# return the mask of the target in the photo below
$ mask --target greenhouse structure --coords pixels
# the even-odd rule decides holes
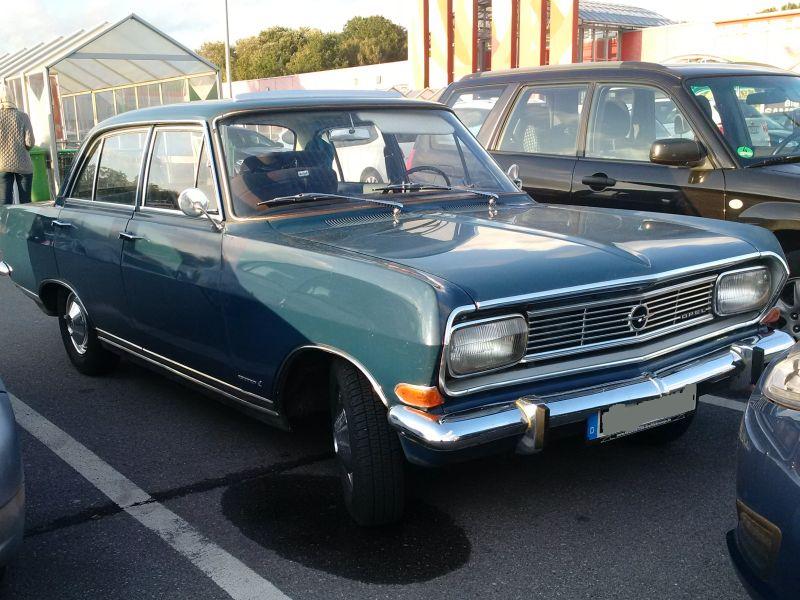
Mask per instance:
[[[50,158],[50,189],[56,192],[75,151],[91,128],[106,118],[137,108],[196,100],[218,98],[220,91],[220,74],[216,66],[134,14],[117,22],[83,30],[4,55],[0,55],[0,83],[19,108],[29,113],[38,146],[45,148]]]

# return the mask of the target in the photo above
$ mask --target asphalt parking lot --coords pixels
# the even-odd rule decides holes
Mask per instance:
[[[124,361],[112,377],[94,379],[74,372],[63,350],[56,320],[46,317],[6,279],[0,282],[0,377],[26,410],[26,422],[36,435],[22,430],[28,501],[26,535],[22,551],[0,585],[1,598],[255,598],[259,597],[326,598],[747,598],[728,562],[724,534],[734,526],[735,442],[741,413],[733,408],[702,403],[689,434],[670,446],[654,448],[619,443],[593,448],[568,441],[530,458],[503,457],[435,471],[411,470],[409,513],[402,524],[385,530],[360,530],[350,523],[341,501],[326,430],[313,423],[291,435],[269,428],[161,376]],[[150,499],[124,510],[101,490],[104,470],[124,476],[127,486]],[[89,456],[98,461],[82,475],[72,467]],[[171,515],[168,526],[155,525],[158,515]]]

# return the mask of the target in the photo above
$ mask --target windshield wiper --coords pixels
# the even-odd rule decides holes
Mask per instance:
[[[787,164],[796,162],[800,162],[800,155],[789,155],[785,156],[776,156],[770,157],[758,162],[747,165],[745,168],[753,168],[781,164]]]
[[[452,191],[469,193],[488,198],[492,205],[500,199],[497,193],[473,189],[465,187],[418,183],[405,183],[391,184],[381,187],[372,189],[375,191],[379,191],[384,194],[392,192],[412,192],[428,190]]]
[[[404,206],[402,203],[394,201],[338,194],[308,192],[285,196],[281,196],[258,202],[256,206],[276,206],[290,204],[307,201],[330,199],[344,200],[354,202],[362,202],[373,203],[392,207],[399,212]]]

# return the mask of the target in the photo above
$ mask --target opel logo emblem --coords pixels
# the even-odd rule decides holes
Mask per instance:
[[[645,304],[640,304],[632,309],[628,316],[628,320],[630,327],[633,331],[641,331],[647,324],[649,316],[649,309]]]

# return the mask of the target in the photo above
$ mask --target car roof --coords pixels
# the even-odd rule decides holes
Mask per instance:
[[[231,99],[197,101],[139,109],[126,112],[101,122],[98,127],[103,129],[122,126],[158,122],[183,121],[187,122],[212,121],[216,118],[230,113],[264,110],[289,109],[359,108],[402,107],[447,109],[443,105],[433,102],[406,98],[401,96],[383,92],[298,90],[294,91],[266,92],[244,94]]]
[[[738,63],[697,63],[663,64],[647,62],[624,61],[614,62],[581,63],[564,65],[548,65],[537,67],[530,67],[484,72],[466,75],[458,83],[504,83],[532,79],[545,79],[549,78],[570,79],[605,77],[613,73],[623,76],[632,76],[678,80],[694,77],[734,75],[756,75],[761,74],[798,75],[793,73],[767,65]]]

